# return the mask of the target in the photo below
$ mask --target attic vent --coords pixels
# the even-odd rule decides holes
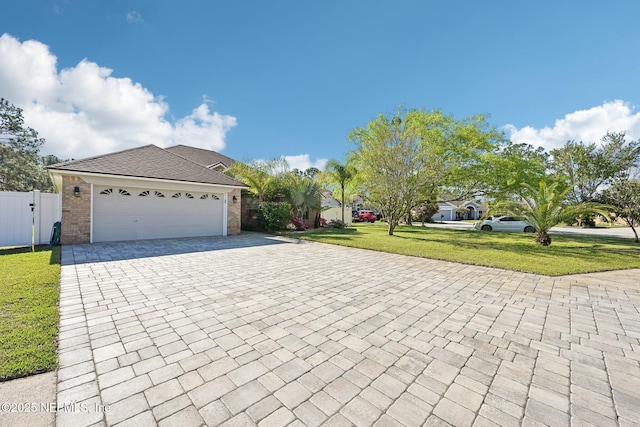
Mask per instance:
[[[113,190],[114,189],[108,188],[110,189],[105,189],[100,192],[99,194],[106,195],[112,194]]]
[[[138,195],[144,197],[149,196],[150,192],[150,191],[147,190],[142,192]]]
[[[165,197],[163,193],[156,191],[155,190],[155,195],[158,197],[164,198]]]
[[[194,196],[193,195],[189,193],[185,193],[185,197],[190,199],[194,199]]]
[[[123,189],[119,189],[119,194],[125,196],[131,196],[131,194],[127,191]]]
[[[172,195],[172,198],[179,198],[181,197],[181,193],[176,193]]]
[[[207,194],[205,194],[201,196],[200,195],[200,199],[207,199],[209,196]]]

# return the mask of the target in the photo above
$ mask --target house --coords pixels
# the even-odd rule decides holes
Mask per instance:
[[[321,190],[321,216],[328,222],[332,220],[342,220],[342,204],[340,201],[333,197],[332,192],[328,190]],[[352,210],[351,205],[345,204],[344,215],[344,222],[349,225],[352,223]]]
[[[471,201],[454,201],[450,202],[438,202],[439,211],[431,217],[435,221],[445,221],[468,220],[476,220],[481,218],[483,214],[487,212],[487,207],[479,203]]]
[[[180,145],[165,150],[152,144],[136,148],[99,156],[60,163],[47,167],[57,189],[62,195],[62,244],[69,244],[142,239],[227,235],[240,233],[240,199],[241,191],[246,185],[219,172],[220,168],[227,168],[234,161],[217,153]],[[199,161],[192,161],[197,155]]]

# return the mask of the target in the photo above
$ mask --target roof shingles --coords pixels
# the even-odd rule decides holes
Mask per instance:
[[[231,167],[235,161],[228,157],[214,151],[182,145],[177,145],[164,149],[166,150],[206,167],[214,166],[220,164],[224,165],[227,168]]]
[[[53,171],[65,171],[91,173],[119,176],[148,178],[241,187],[246,187],[246,185],[219,172],[209,169],[202,165],[154,145],[144,146],[109,154],[55,164],[47,168]]]

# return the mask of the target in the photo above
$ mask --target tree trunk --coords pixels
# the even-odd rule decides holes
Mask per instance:
[[[388,234],[389,236],[393,236],[394,230],[396,226],[396,225],[395,221],[391,220],[389,220],[388,225]]]
[[[634,226],[630,226],[635,236],[635,241],[636,243],[640,243],[640,241],[637,231]]]
[[[341,189],[341,194],[342,212],[342,221],[344,224],[345,220],[345,211],[344,213],[345,207],[345,197],[344,186],[342,186]]]
[[[547,232],[537,232],[536,235],[535,241],[539,244],[544,246],[548,246],[551,245],[552,240],[551,239]]]

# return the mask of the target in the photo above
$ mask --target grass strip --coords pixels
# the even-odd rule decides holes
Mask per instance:
[[[30,248],[4,249],[0,251],[0,382],[11,379],[54,370],[57,362],[58,306],[60,270],[60,247],[37,246],[34,253]]]

